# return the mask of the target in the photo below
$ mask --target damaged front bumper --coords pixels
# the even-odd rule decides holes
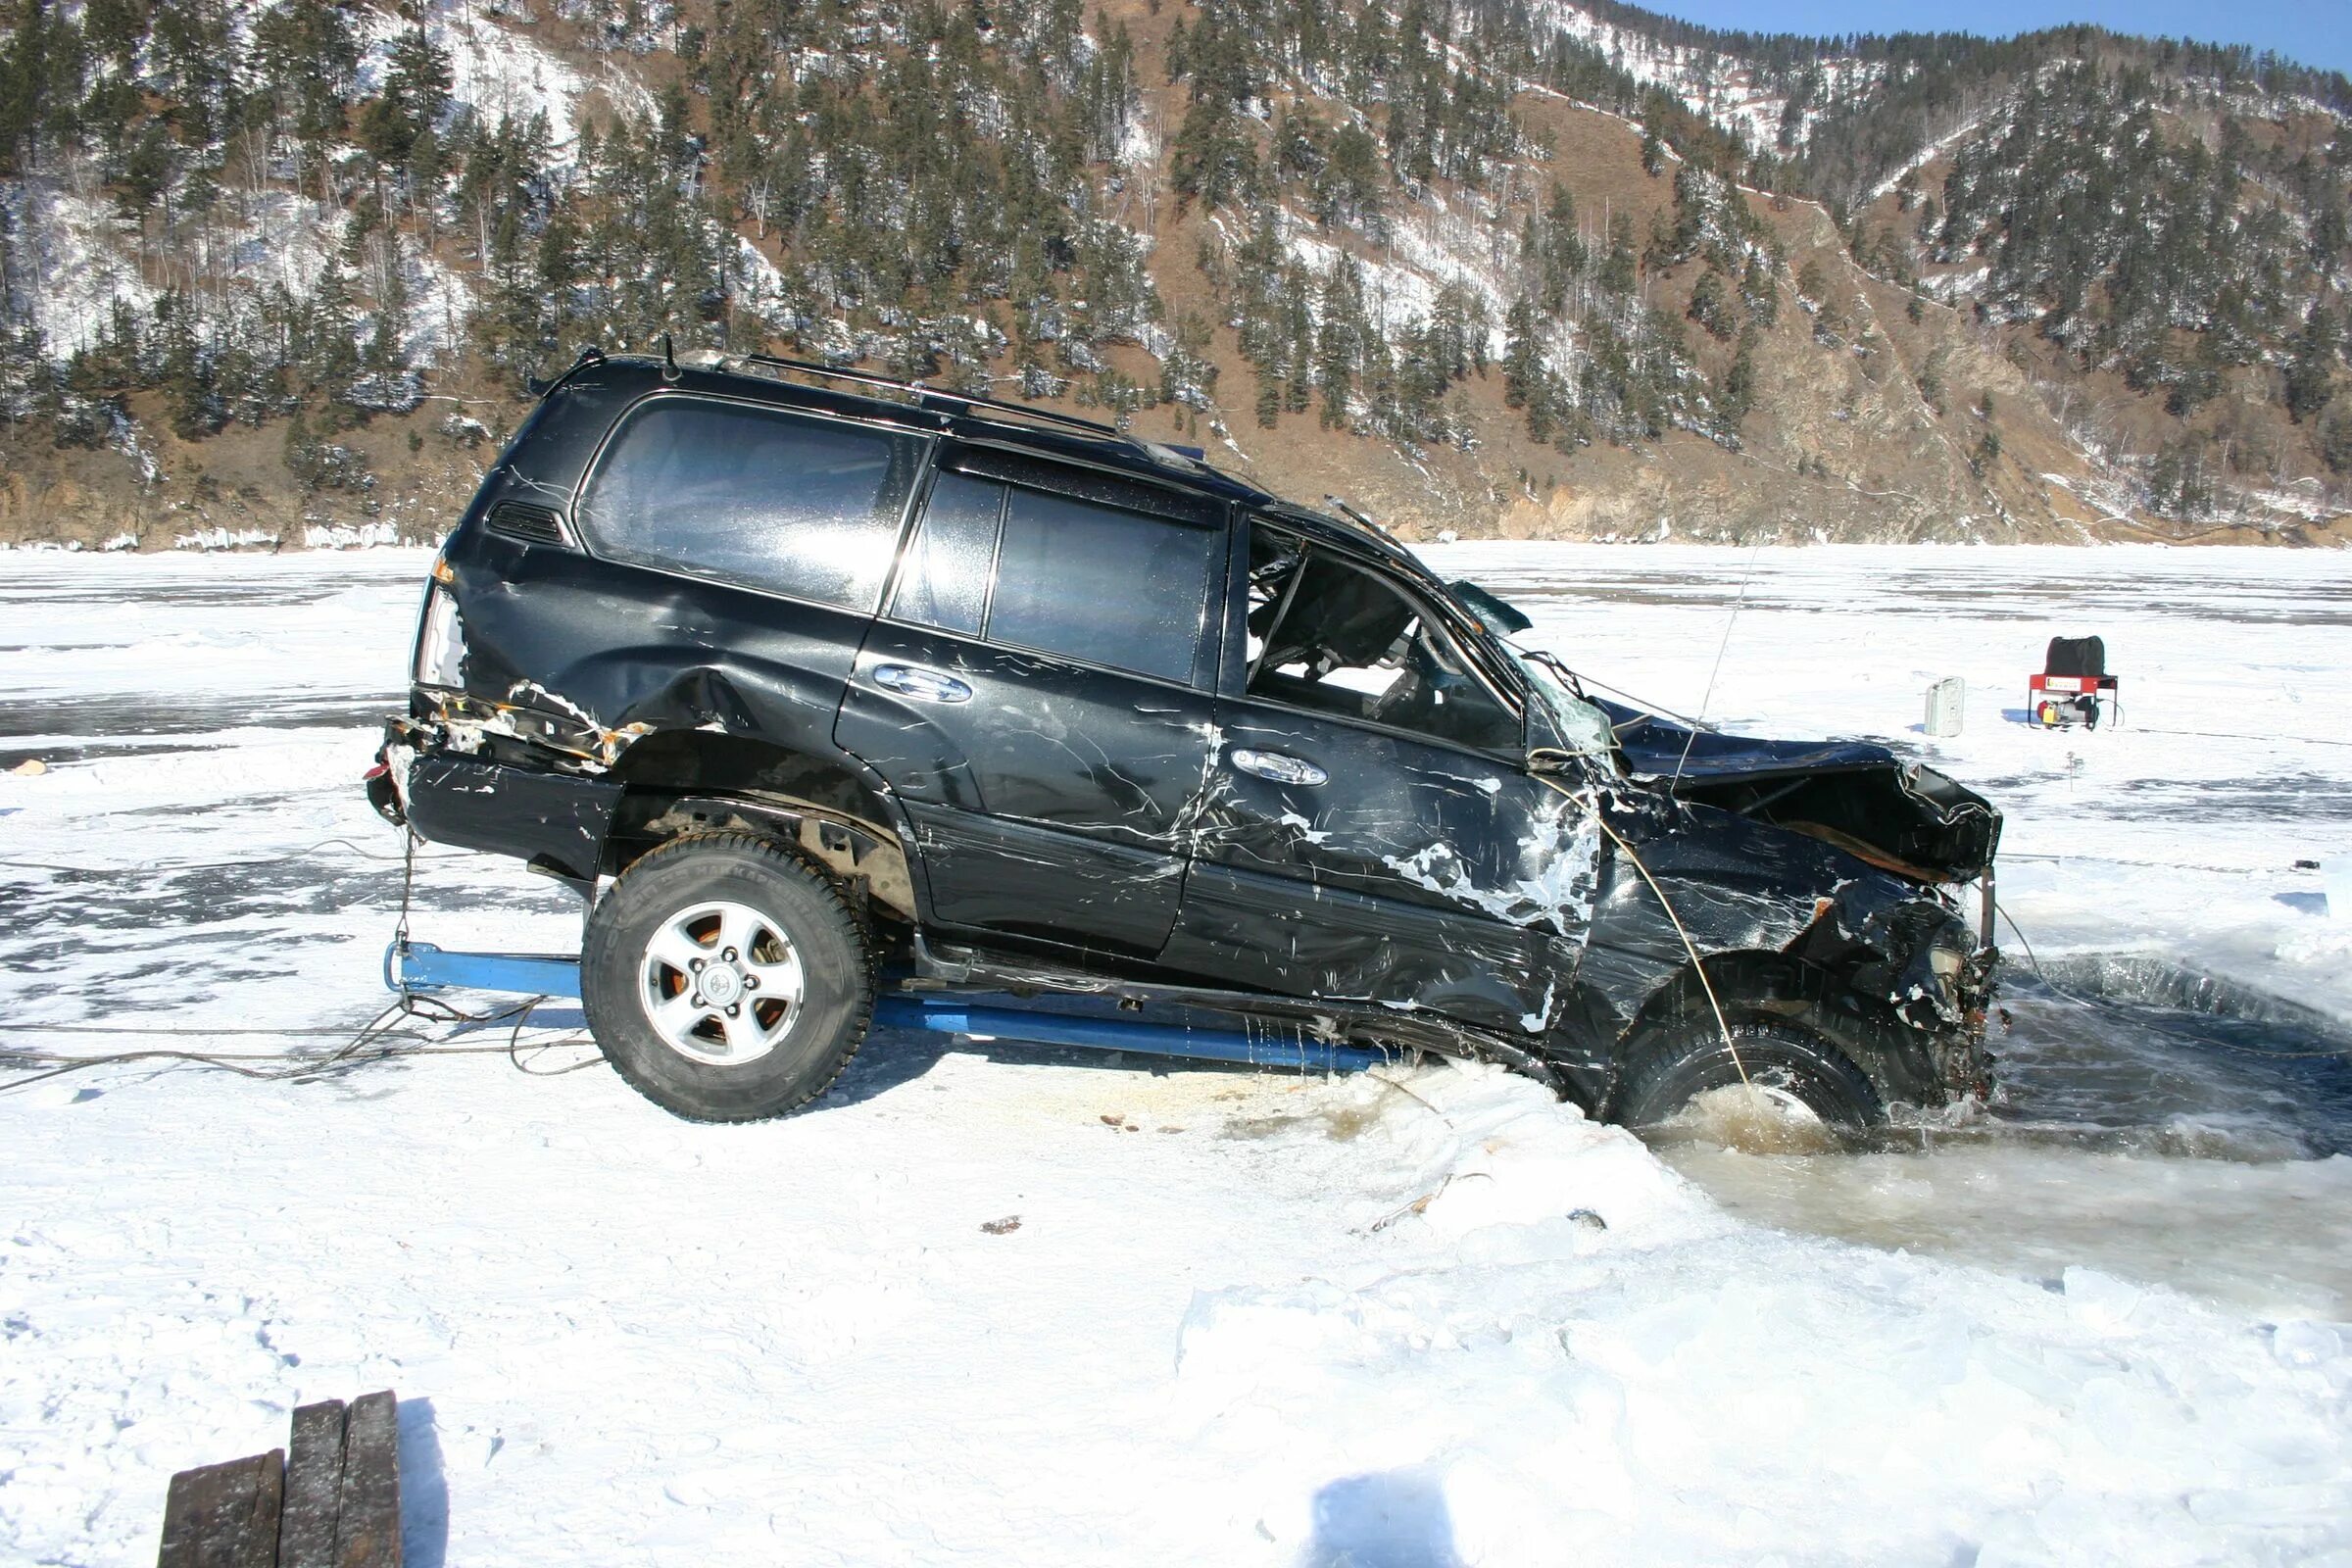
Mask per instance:
[[[1880,951],[1848,970],[1847,982],[1856,996],[1883,1001],[1900,1034],[1909,1037],[1925,1059],[1927,1082],[1920,1085],[1919,1102],[1929,1104],[1990,1095],[1990,1061],[1984,1048],[1987,1015],[2001,956],[1996,948],[1978,942],[1965,923],[1938,901],[1921,899],[1901,906],[1866,923],[1867,940]]]
[[[1782,952],[1819,977],[1820,1021],[1873,1079],[1886,1102],[1934,1107],[1989,1095],[1992,1075],[1985,1048],[1986,1021],[2002,955],[1965,918],[1956,887],[1920,884],[1877,871],[1848,876],[1818,902],[1814,918]]]

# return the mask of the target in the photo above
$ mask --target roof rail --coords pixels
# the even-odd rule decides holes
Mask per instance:
[[[962,394],[928,386],[921,382],[860,370],[841,368],[817,363],[757,353],[723,354],[719,363],[733,362],[817,376],[856,385],[911,394],[921,406],[956,410],[1001,413],[1076,429],[1089,434],[1137,445],[1136,438],[1111,425],[1055,411],[984,396]]]

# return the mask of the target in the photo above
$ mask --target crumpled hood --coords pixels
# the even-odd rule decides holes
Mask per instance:
[[[1973,879],[1992,864],[2002,818],[1984,798],[1924,764],[1908,762],[1885,746],[1859,741],[1780,741],[1699,732],[1616,704],[1598,703],[1614,724],[1623,760],[1635,777],[1670,789],[1674,795],[1824,840],[1873,864],[1922,881],[1954,882]]]

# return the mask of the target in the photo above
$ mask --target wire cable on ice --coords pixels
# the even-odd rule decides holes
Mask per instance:
[[[209,1028],[186,1026],[124,1026],[0,1022],[0,1035],[102,1035],[114,1037],[258,1036],[288,1038],[342,1038],[346,1044],[322,1054],[297,1052],[218,1053],[152,1049],[79,1055],[0,1047],[0,1065],[40,1069],[0,1083],[0,1095],[89,1068],[156,1061],[208,1067],[255,1080],[277,1081],[312,1078],[336,1069],[426,1055],[506,1054],[516,1069],[532,1076],[553,1076],[603,1062],[601,1054],[551,1071],[528,1066],[550,1050],[593,1045],[575,1033],[564,1039],[530,1043],[527,1061],[522,1034],[533,1011],[548,999],[542,996],[485,1013],[471,1013],[429,998],[405,997],[386,1006],[356,1031],[349,1028]],[[463,1045],[450,1043],[460,1031],[513,1025],[504,1044]],[[401,1026],[400,1020],[413,1018],[453,1026],[447,1033],[432,1033]]]
[[[244,859],[205,862],[172,862],[128,866],[96,866],[64,864],[11,858],[0,864],[0,872],[15,870],[35,870],[64,874],[94,876],[125,876],[166,875],[191,871],[256,869],[307,859],[327,849],[338,848],[360,858],[382,862],[409,858],[389,856],[371,852],[346,839],[331,839],[283,855]],[[469,858],[463,853],[415,857],[410,859],[446,860]]]

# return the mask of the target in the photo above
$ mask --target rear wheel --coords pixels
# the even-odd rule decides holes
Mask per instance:
[[[1731,1046],[1712,1017],[1686,1020],[1636,1043],[1617,1103],[1617,1120],[1637,1128],[1709,1120],[1724,1120],[1737,1140],[1742,1118],[1780,1119],[1800,1146],[1802,1126],[1808,1119],[1821,1127],[1829,1144],[1886,1120],[1884,1104],[1869,1079],[1833,1044],[1807,1030],[1782,1020],[1745,1020],[1730,1025]]]
[[[837,889],[792,853],[751,834],[723,833],[675,839],[643,856],[599,901],[589,918],[581,968],[583,1008],[599,1044],[623,1078],[662,1107],[692,1121],[738,1122],[776,1117],[801,1107],[832,1086],[862,1042],[874,1003],[870,960],[858,922]]]

